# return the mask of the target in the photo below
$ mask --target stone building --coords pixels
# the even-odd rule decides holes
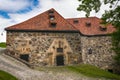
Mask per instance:
[[[30,19],[19,24],[14,25],[6,28],[7,34],[7,50],[11,53],[9,54],[17,58],[24,60],[29,63],[35,66],[51,66],[68,65],[81,64],[81,63],[94,65],[104,69],[112,69],[114,63],[113,59],[114,53],[111,49],[112,45],[111,41],[111,37],[108,34],[112,33],[115,30],[113,26],[109,24],[106,27],[100,24],[101,20],[100,19],[96,17],[82,18],[74,18],[66,19],[62,17],[58,12],[53,9],[51,9],[38,15]]]

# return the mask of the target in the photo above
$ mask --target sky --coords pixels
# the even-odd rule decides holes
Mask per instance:
[[[20,23],[37,15],[43,12],[52,8],[53,8],[58,12],[65,18],[72,18],[85,17],[85,13],[83,12],[78,11],[76,10],[78,6],[81,3],[77,1],[79,0],[0,0],[0,42],[6,42],[6,31],[3,29],[12,25],[14,25]],[[108,6],[103,5],[100,10],[99,13],[94,13],[96,12],[92,11],[90,16],[95,16],[100,18],[101,16],[104,12],[104,10],[108,9]]]

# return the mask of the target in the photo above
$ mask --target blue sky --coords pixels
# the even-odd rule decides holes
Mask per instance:
[[[9,0],[3,0],[5,1],[2,0],[4,4],[1,3],[1,4],[0,8],[1,6],[0,11],[0,16],[2,16],[4,18],[10,19],[10,16],[7,14],[11,13],[15,13],[22,14],[26,13],[30,11],[35,7],[39,5],[39,0],[11,0],[7,1]],[[21,5],[21,4],[23,5],[18,7],[18,8],[15,6]],[[9,7],[13,7],[14,8],[9,8]],[[8,4],[11,3],[11,5]],[[20,3],[20,4],[19,5],[19,3]],[[7,6],[8,5],[10,6]],[[16,7],[16,8],[15,9],[15,7]],[[6,8],[7,8],[7,9],[6,10]]]
[[[6,40],[6,31],[3,29],[12,25],[14,25],[20,23],[37,15],[43,12],[52,8],[53,8],[60,13],[63,17],[67,18],[84,17],[85,12],[80,12],[76,10],[79,4],[78,0],[0,0],[0,38],[0,42],[5,42]],[[104,13],[104,10],[109,8],[108,7],[107,5],[105,8],[104,4],[101,8],[102,8],[100,12],[99,13],[95,13],[94,11],[91,12],[91,16],[94,16],[101,17],[101,14]],[[3,34],[2,36],[1,34],[2,32]]]

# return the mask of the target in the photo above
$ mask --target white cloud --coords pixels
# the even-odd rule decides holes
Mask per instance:
[[[29,7],[29,1],[27,0],[0,0],[0,10],[11,12],[15,12],[23,9],[27,7],[28,5]]]
[[[77,0],[40,0],[41,4],[40,2],[41,6],[41,9],[46,10],[51,9],[49,8],[53,8],[57,10],[63,17],[68,18],[83,17],[85,17],[85,12],[81,11],[82,12],[78,11],[77,10],[78,5],[79,7],[80,2]],[[104,10],[108,10],[110,8],[108,7],[110,6],[106,5],[107,6],[103,5],[102,4],[101,9],[98,13],[95,13],[95,11],[92,11],[90,15],[91,16],[95,16],[100,18],[104,12]]]
[[[3,31],[4,30],[4,26],[8,26],[8,25],[12,24],[10,19],[7,19],[0,17],[0,32],[2,30]]]
[[[66,18],[71,17],[77,17],[78,15],[79,13],[80,15],[80,12],[76,10],[79,4],[80,3],[76,0],[40,0],[41,4],[41,8],[45,10],[52,8],[53,8],[59,12],[62,16]],[[81,16],[84,16],[82,13]]]

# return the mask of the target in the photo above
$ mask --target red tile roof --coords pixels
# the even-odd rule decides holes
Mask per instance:
[[[100,35],[109,34],[115,31],[115,28],[110,24],[106,26],[106,27],[100,24],[102,20],[96,17],[91,17],[87,18],[75,18],[67,19],[68,23],[69,22],[79,30],[82,34],[87,35]],[[77,21],[75,24],[74,21]]]
[[[79,31],[77,29],[66,20],[58,13],[53,9],[51,9],[45,12],[30,19],[26,21],[19,24],[14,25],[6,28],[5,30],[17,30],[15,31],[20,30],[30,30],[41,31],[45,31],[43,30],[48,31]],[[55,19],[54,20],[50,20],[50,15],[54,16]],[[56,23],[56,26],[54,26],[54,23]],[[51,25],[52,22],[53,28]]]
[[[96,17],[82,18],[77,18],[65,19],[58,13],[53,9],[51,9],[47,11],[30,19],[19,24],[18,24],[5,28],[5,30],[12,30],[19,31],[17,30],[34,31],[78,31],[84,35],[102,35],[111,33],[115,31],[115,28],[111,25],[110,24],[106,26],[108,27],[104,28],[104,26],[100,24],[101,21],[102,20]],[[99,27],[103,27],[102,30],[100,30],[101,28]],[[86,22],[87,24],[89,26],[86,26]],[[51,21],[50,19],[51,17]]]

